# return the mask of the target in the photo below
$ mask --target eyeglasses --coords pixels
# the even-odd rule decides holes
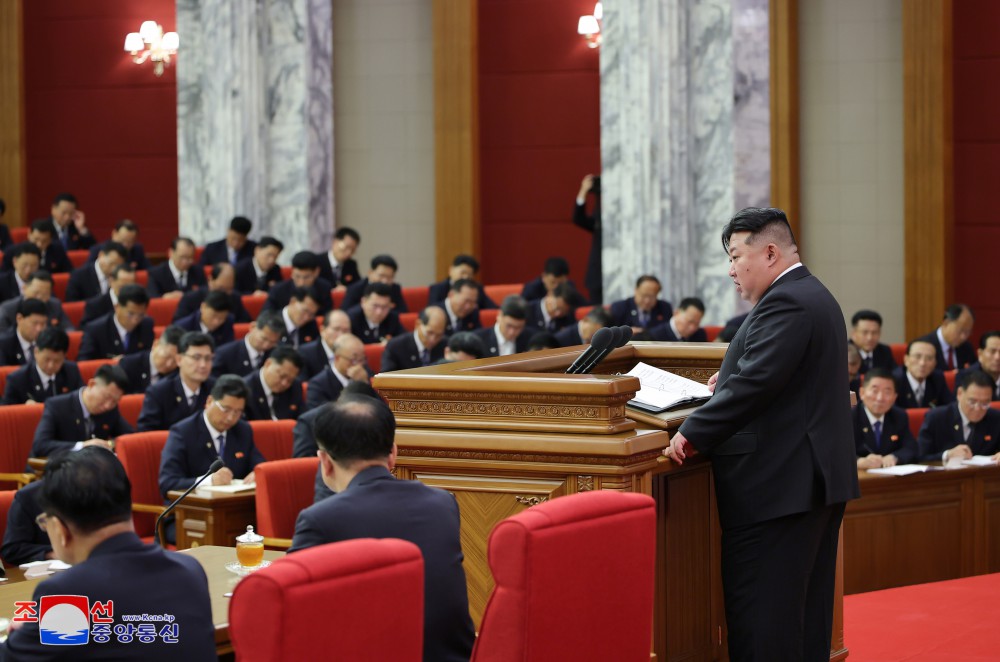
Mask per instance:
[[[986,410],[990,408],[990,402],[982,402],[966,398],[965,401],[966,405],[971,409],[976,410]]]
[[[237,409],[232,407],[228,407],[223,405],[218,401],[213,401],[214,406],[218,408],[221,413],[227,416],[235,415],[236,416],[242,416],[244,412],[244,409]]]
[[[353,365],[357,365],[364,364],[366,359],[364,355],[358,356],[348,356],[341,354],[336,354],[341,358],[349,362]]]
[[[182,356],[188,358],[197,363],[211,363],[213,359],[213,355],[209,354],[183,354]]]
[[[35,522],[42,531],[47,533],[47,522],[49,515],[43,512],[35,518]]]

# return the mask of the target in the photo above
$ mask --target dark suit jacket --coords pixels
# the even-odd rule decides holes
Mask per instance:
[[[100,295],[101,293],[100,281],[95,270],[95,263],[89,262],[76,269],[71,273],[67,287],[65,300],[68,302],[79,301],[85,301]]]
[[[20,342],[17,337],[16,328],[12,328],[0,335],[0,365],[6,366],[19,365],[24,365],[33,360],[33,357],[27,355],[23,349]]]
[[[323,409],[317,407],[306,412],[299,417],[293,429],[293,457],[297,458],[308,457],[316,457],[318,446],[314,436],[313,426],[316,418]],[[322,467],[318,465],[314,485],[314,504],[333,494],[332,490],[322,481]]]
[[[915,408],[934,407],[948,404],[954,401],[954,396],[948,388],[943,373],[938,370],[932,371],[925,381],[924,388],[924,396],[922,401],[918,402],[906,376],[906,366],[897,366],[893,371],[893,375],[896,386],[897,394],[896,406],[906,409]]]
[[[229,313],[225,321],[214,331],[208,333],[213,340],[216,347],[233,341],[235,338],[233,325],[235,320],[233,314]],[[173,320],[173,324],[183,329],[190,331],[202,331],[201,327],[200,308],[192,313],[182,318]]]
[[[381,360],[381,371],[386,372],[411,368],[423,367],[417,347],[413,331],[390,339],[383,352]],[[430,361],[427,365],[432,365],[443,358],[446,342],[442,340],[433,349],[429,350]]]
[[[74,223],[70,222],[66,228],[67,241],[64,246],[62,237],[59,233],[60,227],[51,216],[47,219],[52,221],[56,228],[57,234],[52,243],[58,243],[67,250],[85,250],[90,248],[96,244],[96,240],[92,232],[88,230],[88,234],[84,235],[79,232]]]
[[[773,283],[761,297],[727,349],[713,397],[689,416],[679,430],[699,452],[711,455],[720,521],[724,530],[844,502],[859,495],[854,451],[846,440],[851,438],[850,398],[844,356],[847,339],[841,308],[826,288],[804,267],[798,267]]]
[[[93,415],[92,436],[87,434],[87,422],[83,415],[83,410],[78,390],[46,399],[41,420],[36,430],[31,451],[31,457],[46,457],[59,450],[70,448],[78,442],[94,438],[110,440],[122,435],[134,432],[133,428],[122,418],[117,407],[101,414]]]
[[[586,205],[574,204],[573,223],[592,234],[593,236],[584,283],[591,297],[591,303],[597,305],[602,303],[601,295],[602,291],[602,241],[600,196],[597,196],[591,216],[586,215]]]
[[[348,287],[343,300],[339,308],[346,311],[356,306],[360,305],[365,288],[370,283],[366,277]],[[398,313],[409,312],[405,300],[402,295],[401,287],[398,283],[394,283],[390,286],[392,290],[391,299],[395,307],[394,312]]]
[[[217,347],[213,360],[212,376],[216,377],[226,374],[234,374],[243,377],[253,372],[254,368],[251,364],[244,338]],[[262,366],[270,352],[266,352],[261,361]]]
[[[21,292],[16,280],[15,274],[13,270],[0,272],[0,300],[5,302],[16,298],[20,298]]]
[[[151,384],[150,350],[148,350],[123,356],[117,364],[125,371],[131,387],[129,393],[144,393]],[[177,374],[177,368],[175,370],[162,377],[158,382],[166,378]]]
[[[60,301],[52,295],[46,303],[48,310],[49,324],[52,326],[58,326],[64,330],[69,331],[75,329],[65,312]],[[22,298],[19,294],[16,297],[0,304],[0,332],[6,331],[16,325],[16,320],[17,308]]]
[[[147,290],[151,298],[161,297],[166,294],[180,289],[169,267],[170,262],[166,261],[148,270],[148,281]],[[187,270],[186,284],[182,291],[187,292],[195,289],[208,287],[203,269],[199,265],[194,265]]]
[[[0,555],[7,564],[14,566],[34,561],[45,560],[46,554],[53,551],[49,536],[39,528],[35,520],[43,511],[37,497],[44,482],[39,480],[31,483],[16,492],[7,517],[7,526],[0,549]]]
[[[280,266],[276,264],[259,280],[257,276],[251,259],[239,260],[235,268],[235,289],[242,294],[252,294],[258,290],[269,291],[273,285],[283,280]]]
[[[147,316],[142,321],[131,333],[129,346],[125,347],[113,320],[113,312],[86,324],[83,329],[83,335],[77,360],[86,360],[110,358],[120,355],[140,352],[151,349],[155,340],[153,319]]]
[[[166,430],[179,421],[203,410],[209,394],[216,380],[212,376],[201,385],[194,407],[189,407],[179,373],[168,378],[161,380],[146,391],[137,425],[138,431],[159,430]]]
[[[200,266],[212,266],[221,262],[230,263],[230,261],[225,238],[214,242],[207,243],[204,247],[199,263]],[[254,250],[256,246],[256,242],[248,239],[240,250],[236,253],[236,262],[253,257]]]
[[[356,261],[350,258],[340,265],[341,266],[339,279],[334,275],[332,267],[329,260],[329,251],[316,254],[319,256],[321,264],[319,277],[330,283],[332,287],[342,284],[348,287],[360,280],[360,276]]]
[[[294,337],[286,331],[279,340],[279,344],[290,345],[296,347],[309,343],[319,338],[319,329],[315,320],[312,320],[297,328],[294,333]]]
[[[562,329],[575,323],[575,316],[572,310],[566,315],[551,320],[555,328],[547,328],[542,311],[544,300],[537,300],[532,302],[528,306],[527,315],[527,319],[524,332],[532,335],[539,331],[548,331],[554,333]]]
[[[159,475],[159,487],[165,499],[169,490],[183,490],[189,488],[211,465],[219,455],[204,420],[203,412],[199,410],[172,426],[162,453]],[[254,444],[252,428],[245,420],[241,420],[226,433],[225,444],[222,457],[226,466],[232,471],[234,478],[244,478],[265,459]]]
[[[111,297],[110,292],[92,298],[86,301],[83,316],[81,320],[81,328],[90,322],[114,311],[114,306]]]
[[[324,370],[330,361],[322,344],[322,338],[318,338],[299,346],[298,351],[303,360],[304,364],[300,377],[307,380]]]
[[[128,255],[126,261],[129,264],[136,270],[148,270],[151,266],[141,243],[136,242],[131,249],[128,249]],[[92,247],[91,246],[87,261],[92,262],[96,260],[100,252],[108,242],[102,242]]]
[[[499,355],[499,345],[497,341],[494,325],[486,328],[476,330],[472,332],[483,341],[487,349],[487,356],[494,357]],[[530,340],[530,336],[534,331],[526,327],[525,332],[522,332],[515,340],[515,347],[516,353],[527,351],[528,344]]]
[[[301,380],[296,379],[286,391],[273,394],[273,403],[272,407],[275,417],[280,420],[285,419],[297,419],[305,409]],[[250,397],[245,404],[245,416],[247,420],[272,420],[271,411],[268,406],[266,397],[261,380],[260,369],[244,377],[245,382],[250,390]]]
[[[866,372],[871,368],[883,368],[889,370],[895,369],[897,365],[892,354],[891,348],[884,343],[877,344],[872,353],[872,357],[871,366],[867,366],[864,360],[862,361],[861,372],[862,374]],[[852,344],[854,342],[848,341]]]
[[[961,444],[967,444],[975,455],[991,455],[1000,450],[1000,410],[989,409],[982,420],[974,425],[968,440],[964,440],[961,417],[958,403],[954,402],[946,406],[936,407],[927,412],[918,435],[921,461],[941,461],[944,452]]]
[[[210,290],[206,288],[190,291],[184,294],[179,302],[172,319],[173,323],[200,310],[200,306],[205,300]],[[240,293],[234,290],[229,296],[231,307],[230,311],[235,323],[248,323],[253,321],[248,312],[243,305]]]
[[[54,273],[68,273],[73,270],[73,266],[61,244],[54,240],[42,255],[39,268]],[[9,271],[13,269],[13,257],[14,249],[5,252],[0,267],[0,271]],[[20,243],[29,243],[26,241]]]
[[[544,298],[547,294],[547,290],[540,276],[524,284],[521,295],[525,300],[529,302]]]
[[[979,370],[984,372],[980,362],[976,361],[967,368],[958,371],[955,382],[956,386],[956,393],[957,395],[957,390],[962,381],[962,380],[966,373],[975,370]],[[992,400],[996,401],[1000,400],[1000,396],[998,396],[998,390],[995,384],[993,391]]]
[[[579,331],[579,324],[573,324],[565,327],[555,334],[555,338],[561,347],[568,347],[583,344],[584,343]]]
[[[884,455],[894,454],[899,464],[905,464],[917,461],[919,454],[918,445],[910,430],[908,417],[906,412],[902,407],[894,406],[884,415],[881,436],[881,443],[877,444],[873,427],[870,423],[863,404],[859,403],[853,410],[852,414],[856,456],[860,458],[873,453]]]
[[[337,399],[344,387],[337,378],[329,366],[321,372],[310,379],[307,384],[306,401],[305,409],[310,410]]]
[[[75,362],[65,361],[62,367],[55,377],[55,395],[51,389],[45,390],[34,363],[23,366],[7,376],[6,383],[1,404],[5,405],[18,404],[23,404],[29,399],[37,403],[41,403],[57,394],[64,394],[81,388],[83,384],[80,372]]]
[[[750,313],[743,313],[745,314],[738,315],[728,320],[726,324],[717,337],[717,341],[722,342],[730,342],[742,325]]]
[[[420,481],[396,480],[384,466],[373,466],[361,471],[343,492],[325,499],[302,511],[297,519],[290,553],[322,544],[359,538],[399,538],[415,543],[420,549],[424,558],[425,586],[424,659],[437,662],[468,661],[474,641],[474,631],[468,611],[468,600],[459,530],[459,509],[454,496],[443,490],[426,486]]]
[[[667,322],[648,329],[648,333],[651,340],[657,341],[674,342],[684,341],[685,342],[707,342],[707,334],[703,328],[699,328],[687,338],[683,339],[678,338],[671,328],[668,320]]]
[[[0,660],[71,659],[75,661],[140,659],[150,662],[214,662],[217,658],[207,576],[196,558],[167,551],[157,546],[143,544],[135,533],[127,532],[108,538],[96,546],[87,560],[65,571],[54,574],[36,586],[33,599],[37,601],[48,595],[78,595],[88,597],[91,607],[97,601],[113,603],[115,623],[122,624],[120,614],[172,614],[177,626],[177,643],[167,643],[158,638],[152,643],[139,643],[138,639],[121,644],[113,633],[107,643],[95,643],[92,634],[88,645],[74,646],[64,651],[40,643],[38,623],[26,623],[11,635],[0,651]],[[161,633],[170,624],[156,623],[156,633]]]
[[[641,326],[638,317],[639,313],[633,296],[612,303],[609,312],[611,316],[613,325]],[[645,328],[652,328],[668,322],[672,314],[672,307],[669,302],[662,300],[657,300],[653,308],[649,313],[649,321]]]
[[[390,312],[374,331],[370,328],[364,314],[363,310],[360,306],[356,306],[346,312],[351,322],[351,333],[361,339],[364,344],[372,344],[380,342],[382,338],[389,336],[396,337],[406,333],[405,329],[400,322],[398,314],[394,310]]]
[[[6,224],[0,223],[0,251],[5,251],[9,246],[13,245],[12,237],[9,229]]]
[[[977,361],[977,354],[971,343],[967,341],[955,349],[955,355],[956,369],[962,369],[967,367]],[[936,368],[942,372],[948,370],[947,363],[943,350],[938,341],[937,329],[915,340],[930,343],[935,347],[937,358],[937,364]]]
[[[455,333],[461,331],[471,331],[482,328],[479,311],[477,308],[464,317],[458,319],[457,324],[457,328],[452,324],[451,319],[447,312],[444,301],[430,304],[430,305],[440,308],[445,314],[446,325],[445,330],[445,335],[450,336]]]
[[[440,303],[444,301],[451,289],[452,284],[450,279],[446,279],[430,285],[428,293],[428,302],[431,304]],[[498,305],[486,294],[484,289],[480,287],[477,301],[477,305],[480,310],[487,309],[497,309]]]
[[[276,283],[270,288],[267,299],[264,305],[263,309],[280,311],[290,302],[292,294],[295,289],[295,282],[290,279]],[[332,299],[330,293],[332,287],[329,282],[322,278],[317,278],[312,287],[320,303],[318,313],[323,316],[333,309]]]

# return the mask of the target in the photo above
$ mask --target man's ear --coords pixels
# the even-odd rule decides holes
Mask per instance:
[[[52,523],[49,525],[48,530],[50,541],[54,543],[58,541],[62,549],[66,549],[72,542],[74,538],[73,533],[60,518],[50,516]]]
[[[317,450],[317,455],[320,460],[322,475],[326,478],[331,478],[335,475],[336,467],[331,457],[325,452],[321,450]]]
[[[394,469],[396,462],[398,450],[396,443],[394,441],[388,460],[388,465],[390,472]]]

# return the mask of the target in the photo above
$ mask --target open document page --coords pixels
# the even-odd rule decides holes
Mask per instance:
[[[627,404],[642,410],[657,413],[682,404],[701,403],[713,395],[706,385],[641,362],[626,374],[639,378],[641,388]]]

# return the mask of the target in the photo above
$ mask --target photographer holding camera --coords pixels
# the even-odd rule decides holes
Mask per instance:
[[[602,250],[600,184],[600,175],[587,174],[583,179],[576,200],[573,218],[574,224],[593,234],[591,249],[584,283],[590,296],[590,303],[594,305],[601,305],[603,300],[602,289]],[[595,198],[592,213],[588,216],[586,209],[586,197],[590,192]]]

